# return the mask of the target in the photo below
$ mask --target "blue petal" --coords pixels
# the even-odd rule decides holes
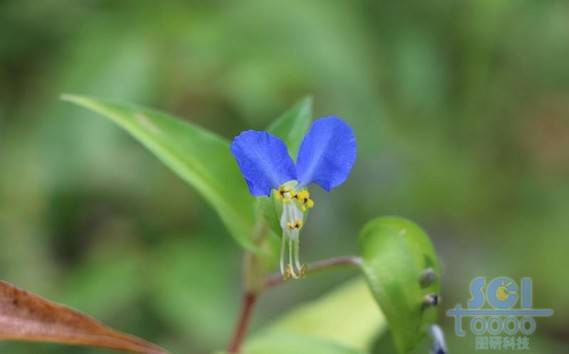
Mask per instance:
[[[251,194],[255,196],[270,195],[272,189],[276,189],[285,182],[296,179],[296,171],[294,163],[290,157],[286,146],[283,141],[267,132],[248,130],[235,137],[231,145],[231,150],[247,183]]]
[[[355,137],[350,126],[340,119],[334,116],[321,118],[314,121],[309,131],[302,142],[297,160],[297,167],[299,182],[299,187],[303,187],[307,186],[311,183],[315,183],[319,185],[327,191],[340,185],[346,180],[355,162],[357,149]]]

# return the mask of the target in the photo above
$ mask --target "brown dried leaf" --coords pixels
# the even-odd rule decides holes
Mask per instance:
[[[68,307],[54,303],[0,280],[0,340],[36,341],[107,348],[145,354],[165,354],[167,351],[142,339],[116,331],[104,325],[92,318]]]

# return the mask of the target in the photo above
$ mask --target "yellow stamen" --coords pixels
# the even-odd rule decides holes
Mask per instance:
[[[292,267],[289,265],[287,265],[285,269],[285,271],[283,275],[283,280],[288,280],[292,278]]]
[[[301,229],[303,225],[303,221],[299,219],[298,219],[293,222],[288,222],[286,225],[288,229],[295,230],[293,229],[299,230]]]
[[[307,272],[307,268],[306,264],[303,264],[300,269],[300,278],[304,278],[306,276]]]
[[[292,199],[296,198],[296,194],[294,190],[287,186],[283,185],[279,187],[279,188],[275,194],[275,198],[279,199],[277,200],[282,200],[283,203],[287,203],[291,201],[292,201]]]
[[[314,207],[314,202],[310,197],[310,193],[306,190],[302,190],[297,193],[296,192],[295,200],[296,198],[300,205],[300,209],[304,212],[308,209]]]
[[[281,250],[280,269],[284,280],[292,279],[298,279],[304,276],[307,270],[305,265],[300,264],[299,251],[299,235],[302,228],[306,210],[314,206],[314,202],[310,197],[309,192],[305,189],[298,191],[295,188],[296,184],[292,183],[285,183],[273,192],[274,198],[282,203],[282,210],[280,220],[280,224],[283,231]],[[288,257],[286,256],[288,249]]]

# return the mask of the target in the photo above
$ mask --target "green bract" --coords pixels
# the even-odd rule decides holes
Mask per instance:
[[[293,159],[295,159],[300,145],[310,125],[312,117],[312,99],[308,97],[299,102],[271,124],[267,130],[271,133],[281,138],[287,146],[290,154]]]
[[[427,295],[440,293],[440,270],[437,258],[432,245],[427,235],[422,229],[412,222],[399,217],[382,217],[371,221],[363,229],[359,237],[363,261],[363,268],[370,287],[387,320],[399,352],[405,353],[412,349],[425,334],[426,328],[436,320],[436,307],[426,306],[424,302]],[[435,275],[429,285],[420,282],[426,271],[431,270]]]

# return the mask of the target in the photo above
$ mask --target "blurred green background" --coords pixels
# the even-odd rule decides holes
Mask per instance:
[[[365,222],[374,216],[396,214],[415,220],[430,233],[444,265],[442,318],[452,353],[474,353],[473,337],[457,338],[443,310],[468,300],[468,284],[475,276],[533,277],[535,306],[555,309],[553,318],[538,320],[538,332],[531,339],[532,353],[562,353],[569,343],[569,256],[569,1],[275,1],[203,2],[17,0],[0,2],[0,278],[83,310],[115,327],[155,341],[177,353],[207,353],[226,346],[239,306],[241,252],[205,202],[131,137],[105,119],[58,100],[63,92],[135,102],[177,115],[229,138],[248,128],[261,129],[305,94],[314,95],[317,115],[338,114],[355,127],[359,145],[358,161],[349,182],[333,193],[315,192],[317,203],[303,234],[303,260],[357,253],[356,235]],[[353,271],[340,271],[277,288],[264,296],[255,315],[252,332],[302,301],[313,299],[354,275]],[[52,345],[1,343],[1,353],[102,353],[106,351]],[[389,353],[393,346],[383,337],[376,344],[377,353]]]

